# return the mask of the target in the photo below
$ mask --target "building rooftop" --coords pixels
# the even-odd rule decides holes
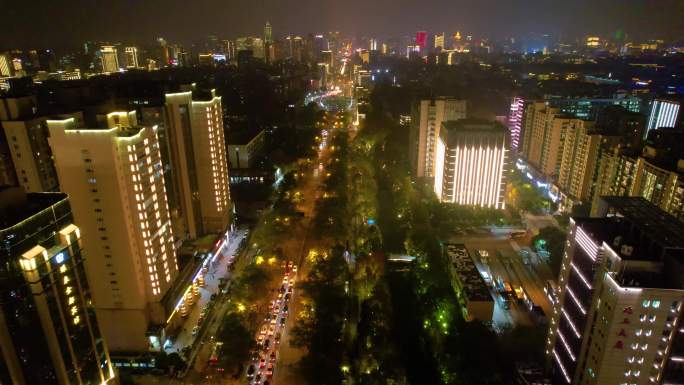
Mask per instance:
[[[0,186],[0,232],[12,227],[63,200],[67,198],[67,194],[61,193],[27,193],[20,187],[16,187]]]
[[[445,245],[449,262],[463,288],[464,294],[469,301],[493,301],[487,285],[478,270],[474,262],[470,256],[465,246],[461,244],[453,244],[449,243]]]
[[[684,276],[680,273],[684,271],[684,224],[648,201],[640,197],[602,197],[601,210],[604,216],[600,218],[583,218],[575,219],[576,223],[598,247],[604,242],[619,256],[622,262],[619,273],[613,276],[621,286],[673,289],[684,289]]]

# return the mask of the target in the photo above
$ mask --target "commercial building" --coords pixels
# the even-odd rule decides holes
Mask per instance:
[[[0,189],[0,258],[2,262],[0,266],[0,383],[21,385],[26,384],[105,384],[114,378],[106,340],[102,337],[90,296],[92,282],[84,271],[84,263],[91,256],[83,250],[80,229],[74,223],[68,198],[64,193],[26,193],[19,187]]]
[[[120,68],[119,65],[118,54],[116,46],[102,46],[100,50],[100,56],[102,68],[102,73],[111,73],[118,72]]]
[[[505,208],[505,176],[508,166],[508,132],[504,126],[494,122],[471,120],[460,120],[443,122],[437,145],[435,167],[434,190],[439,200],[445,202],[501,209]]]
[[[475,264],[464,245],[447,243],[445,247],[447,255],[452,285],[455,291],[464,316],[465,321],[479,320],[483,322],[491,322],[493,317],[494,302],[488,286],[479,272]]]
[[[235,135],[231,133],[228,139],[229,142],[227,147],[228,159],[228,163],[231,169],[250,168],[254,166],[254,161],[262,152],[265,142],[265,130],[260,130],[255,134],[252,132],[246,132]]]
[[[164,323],[168,315],[160,302],[178,274],[171,220],[167,201],[156,127],[138,127],[135,112],[114,112],[107,115],[108,124],[107,128],[78,128],[74,119],[48,121],[51,144],[61,188],[70,196],[75,220],[80,224],[83,245],[88,251],[88,260],[85,265],[95,307],[102,329],[112,351],[122,353],[138,353],[159,348],[158,327]]]
[[[51,150],[48,141],[49,134],[46,121],[52,117],[73,118],[79,123],[83,123],[83,116],[80,112],[68,114],[52,115],[44,115],[38,111],[35,97],[29,96],[25,97],[8,97],[0,99],[0,122],[6,138],[18,184],[29,192],[46,192],[59,190],[58,178],[53,163]]]
[[[434,177],[435,159],[435,152],[438,139],[440,135],[440,129],[443,122],[448,121],[462,119],[466,119],[466,101],[453,99],[448,97],[439,97],[439,98],[420,100],[417,104],[413,106],[412,111],[409,145],[409,155],[414,175],[419,178],[426,177],[430,178]]]
[[[125,47],[125,62],[126,68],[138,68],[140,67],[139,63],[138,52],[137,47]]]
[[[599,218],[573,219],[567,240],[559,280],[559,301],[555,304],[545,351],[551,363],[556,384],[668,384],[680,382],[684,374],[684,330],[681,325],[684,296],[684,264],[682,257],[684,250],[684,224],[642,198],[604,197]]]
[[[652,130],[663,127],[667,127],[671,128],[677,125],[680,107],[680,102],[661,99],[655,99],[652,103],[650,114],[648,120],[646,134]]]
[[[177,200],[171,204],[179,209],[178,217],[183,219],[179,222],[177,231],[181,237],[193,239],[208,233],[224,233],[230,225],[232,205],[230,199],[226,146],[224,136],[223,117],[220,97],[212,90],[209,94],[198,94],[196,101],[192,91],[166,94],[166,129],[171,167],[173,174],[172,196]]]

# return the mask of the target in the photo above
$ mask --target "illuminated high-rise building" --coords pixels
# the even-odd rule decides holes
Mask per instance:
[[[499,123],[473,120],[443,121],[436,147],[434,179],[434,191],[440,201],[464,205],[486,207],[500,209],[505,208],[505,175],[508,165],[508,133],[506,128]]]
[[[166,94],[167,136],[174,183],[170,186],[178,202],[172,202],[172,206],[179,208],[179,212],[173,214],[180,219],[176,226],[182,237],[196,238],[208,233],[223,233],[229,228],[231,217],[231,207],[226,150],[225,146],[221,98],[212,90],[209,94],[200,96],[201,100],[196,100],[191,91]]]
[[[266,22],[264,29],[264,42],[270,44],[273,42],[272,29],[271,24],[268,22]]]
[[[416,177],[433,177],[435,164],[435,150],[441,127],[443,122],[451,120],[466,119],[466,100],[458,100],[446,97],[437,98],[422,100],[412,107],[412,112],[409,145],[409,156],[413,171]]]
[[[415,43],[419,48],[420,52],[424,54],[426,46],[427,42],[427,32],[425,31],[417,31],[415,38]]]
[[[137,47],[125,47],[125,62],[126,68],[138,68],[139,66],[138,53]]]
[[[61,188],[71,199],[74,217],[81,230],[82,246],[89,252],[85,267],[100,325],[112,351],[131,353],[159,349],[160,335],[151,334],[150,325],[163,325],[168,315],[161,301],[178,274],[173,232],[167,199],[156,127],[138,126],[135,112],[113,112],[107,115],[107,128],[78,128],[74,119],[48,121],[51,144]]]
[[[520,143],[520,137],[521,131],[523,124],[523,120],[525,109],[525,102],[523,98],[515,96],[511,103],[508,119],[508,125],[511,137],[511,151],[517,151]]]
[[[601,385],[606,384],[677,384],[684,378],[684,329],[682,325],[684,294],[683,262],[681,256],[684,246],[684,224],[642,198],[604,197],[597,218],[571,218],[558,284],[559,290],[551,298],[554,306],[545,350],[551,364],[555,384]]]
[[[102,70],[103,73],[113,73],[119,71],[119,63],[117,49],[115,46],[102,46],[100,50]]]
[[[0,76],[7,77],[11,76],[12,75],[12,71],[11,62],[9,56],[6,54],[0,54]]]
[[[0,384],[57,384],[62,385],[85,384],[105,384],[114,377],[106,340],[101,336],[100,327],[91,300],[91,290],[93,283],[85,274],[84,263],[90,256],[83,246],[79,227],[74,224],[68,197],[63,193],[25,193],[20,187],[8,188],[0,188],[0,258],[3,262],[0,271],[0,370]]]
[[[369,51],[374,51],[378,50],[378,43],[377,39],[373,38],[370,38],[369,41]]]
[[[434,48],[438,51],[444,50],[445,48],[445,35],[443,32],[442,34],[434,36]]]
[[[649,131],[663,127],[676,127],[678,121],[678,117],[680,109],[680,102],[662,99],[655,99],[652,104],[651,111],[648,120],[645,135],[647,135]]]

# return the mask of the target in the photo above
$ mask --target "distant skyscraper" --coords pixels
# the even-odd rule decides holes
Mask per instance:
[[[466,119],[466,101],[453,99],[444,97],[426,100],[422,100],[415,105],[412,109],[409,149],[409,157],[416,177],[434,177],[433,172],[435,164],[435,152],[441,126],[444,121],[462,119]]]
[[[508,134],[506,129],[503,125],[493,122],[487,122],[471,120],[443,121],[436,147],[434,179],[434,190],[440,201],[468,205],[501,209],[505,208],[505,176],[508,166]]]
[[[102,46],[100,52],[101,56],[102,72],[105,73],[111,73],[119,71],[119,65],[117,49],[115,46]]]
[[[424,53],[425,51],[426,46],[427,42],[427,32],[425,31],[419,31],[416,33],[415,42],[416,44],[419,48],[421,53]]]
[[[75,219],[81,228],[83,247],[87,250],[86,273],[91,285],[94,306],[111,350],[117,352],[145,352],[149,349],[160,349],[160,334],[149,334],[151,325],[164,325],[168,309],[162,305],[162,299],[178,274],[173,233],[162,169],[160,149],[156,128],[138,126],[135,112],[114,112],[107,115],[107,128],[77,128],[74,119],[48,121],[51,145],[62,190],[70,195]]]
[[[221,98],[215,95],[213,91],[202,100],[194,100],[192,91],[166,94],[167,133],[169,144],[169,149],[174,181],[172,188],[179,202],[172,202],[173,207],[179,207],[181,221],[177,226],[183,237],[196,238],[208,233],[224,233],[230,225],[231,208],[228,173],[221,102]]]
[[[12,75],[11,69],[11,62],[9,56],[6,54],[0,54],[0,76],[3,76],[8,77]]]
[[[647,129],[645,134],[652,130],[663,127],[675,127],[678,121],[678,117],[680,109],[680,103],[675,101],[660,99],[654,99],[647,124]]]
[[[369,40],[369,50],[372,51],[376,51],[378,48],[378,44],[377,39],[373,38],[372,38],[370,39]]]
[[[126,68],[139,68],[138,51],[136,47],[125,47],[125,60]]]
[[[442,34],[434,36],[434,48],[438,51],[444,50],[445,48],[445,35],[443,32]]]
[[[271,23],[267,22],[264,28],[264,42],[268,44],[270,44],[273,42],[272,31]]]
[[[545,351],[551,362],[555,384],[583,384],[592,385],[615,384],[680,384],[684,374],[682,362],[684,286],[682,252],[684,248],[684,224],[641,198],[605,197],[598,218],[571,218],[558,284],[559,291],[550,295],[554,304]]]
[[[84,261],[91,259],[91,250],[82,246],[81,231],[74,223],[67,193],[24,193],[22,188],[0,188],[0,259],[3,263],[0,285],[0,381],[4,384],[105,384],[114,377],[106,339],[103,339],[91,300],[92,282],[84,272]]]

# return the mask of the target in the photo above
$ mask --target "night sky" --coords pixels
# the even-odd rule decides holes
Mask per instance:
[[[338,30],[351,36],[368,35],[382,37],[405,35],[423,28],[431,33],[445,31],[494,37],[519,36],[529,33],[549,33],[566,36],[575,36],[590,33],[610,34],[620,29],[635,37],[662,37],[672,39],[684,36],[684,0],[296,0],[20,0],[0,0],[1,22],[0,47],[40,47],[79,44],[85,40],[102,40],[142,42],[161,35],[171,41],[189,42],[210,34],[229,38],[241,35],[260,34],[266,20],[270,21],[276,37],[291,33],[301,34]]]

